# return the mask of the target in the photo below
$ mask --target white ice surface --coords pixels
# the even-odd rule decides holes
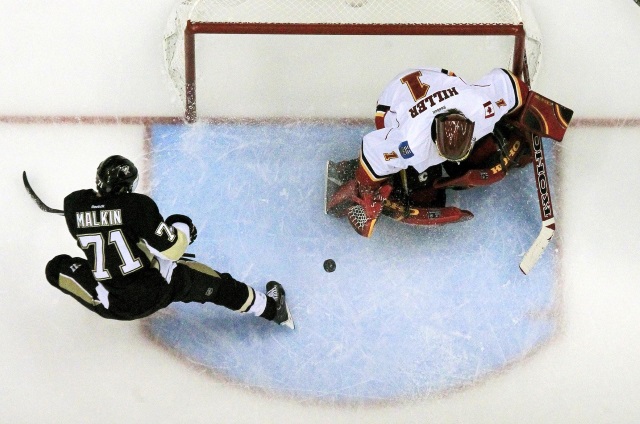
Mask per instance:
[[[562,214],[558,225],[561,244],[564,328],[557,338],[534,356],[481,385],[439,398],[373,408],[334,408],[271,398],[219,381],[177,359],[144,338],[137,323],[108,322],[90,314],[47,286],[42,268],[54,254],[76,250],[59,217],[40,212],[25,193],[19,175],[25,169],[45,202],[59,208],[63,194],[91,182],[98,162],[110,153],[122,153],[134,159],[144,157],[143,127],[130,125],[91,126],[80,124],[0,124],[3,235],[2,276],[0,290],[0,423],[154,423],[203,422],[246,423],[258,422],[351,423],[421,422],[463,423],[640,423],[638,396],[640,339],[639,232],[637,213],[640,172],[637,162],[640,128],[623,128],[621,123],[610,128],[572,128],[562,145]],[[58,2],[5,0],[1,8],[0,115],[158,115],[175,116],[181,114],[163,70],[160,36],[174,1],[147,0],[129,3],[66,1]],[[531,4],[545,38],[544,66],[537,87],[544,94],[576,109],[576,117],[640,117],[640,65],[635,51],[640,42],[640,8],[631,0],[600,2],[534,0]]]

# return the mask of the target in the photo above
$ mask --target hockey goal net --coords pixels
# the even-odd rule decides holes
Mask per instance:
[[[199,114],[210,116],[265,116],[284,115],[348,117],[371,115],[378,93],[395,74],[408,67],[429,66],[449,69],[466,78],[478,77],[495,67],[509,68],[520,76],[526,71],[533,81],[539,69],[542,45],[537,23],[525,4],[516,0],[183,0],[170,17],[164,39],[164,48],[167,71],[185,108],[185,119],[190,123],[196,121],[196,81]]]

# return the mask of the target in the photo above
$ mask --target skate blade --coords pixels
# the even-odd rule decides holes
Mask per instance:
[[[288,305],[285,302],[285,307],[289,318],[281,323],[279,324],[285,326],[293,330],[295,329],[295,326],[292,315],[290,312]]]

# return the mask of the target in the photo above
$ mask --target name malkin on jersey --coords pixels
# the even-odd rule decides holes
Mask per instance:
[[[76,212],[76,218],[77,228],[88,228],[110,226],[118,226],[122,225],[122,214],[120,209],[113,210],[106,210],[94,211]]]

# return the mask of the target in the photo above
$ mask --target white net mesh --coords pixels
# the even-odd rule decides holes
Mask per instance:
[[[534,80],[540,66],[542,44],[540,33],[534,18],[526,6],[516,0],[296,0],[183,0],[169,19],[164,41],[166,66],[172,81],[182,101],[185,102],[185,72],[184,31],[187,21],[202,23],[245,23],[269,26],[275,24],[335,24],[343,27],[350,24],[374,24],[378,25],[409,24],[476,24],[489,26],[499,24],[517,25],[523,23],[526,34],[526,48],[531,80]],[[487,37],[477,36],[475,42],[447,41],[438,40],[432,50],[427,39],[433,36],[422,36],[412,44],[419,46],[420,56],[430,58],[406,65],[411,66],[454,66],[457,73],[465,71],[459,64],[461,59],[449,59],[443,49],[460,57],[466,57],[467,62],[482,62],[474,54],[488,57],[484,72],[495,66],[511,68],[513,56],[513,37],[500,36],[510,41],[496,41]],[[199,75],[202,67],[206,67],[208,53],[201,53],[206,49],[207,41],[198,41],[197,58]],[[225,42],[210,48],[219,63],[221,53],[220,46],[236,48],[224,38]],[[385,78],[389,78],[404,67],[399,63],[396,68],[388,70]],[[394,40],[389,42],[390,50],[399,48]],[[269,43],[266,47],[271,54],[273,44]],[[354,64],[361,58],[353,56]],[[443,46],[450,42],[453,47]],[[206,72],[210,76],[215,70]],[[259,39],[253,45],[260,45]]]
[[[517,23],[521,21],[519,10],[510,0],[440,0],[436,1],[414,0],[391,1],[387,0],[281,0],[277,1],[251,0],[198,0],[191,2],[192,6],[188,14],[188,19],[199,22],[254,22],[277,23],[371,23],[387,24],[408,23],[459,23],[463,22],[492,24],[499,23]]]

